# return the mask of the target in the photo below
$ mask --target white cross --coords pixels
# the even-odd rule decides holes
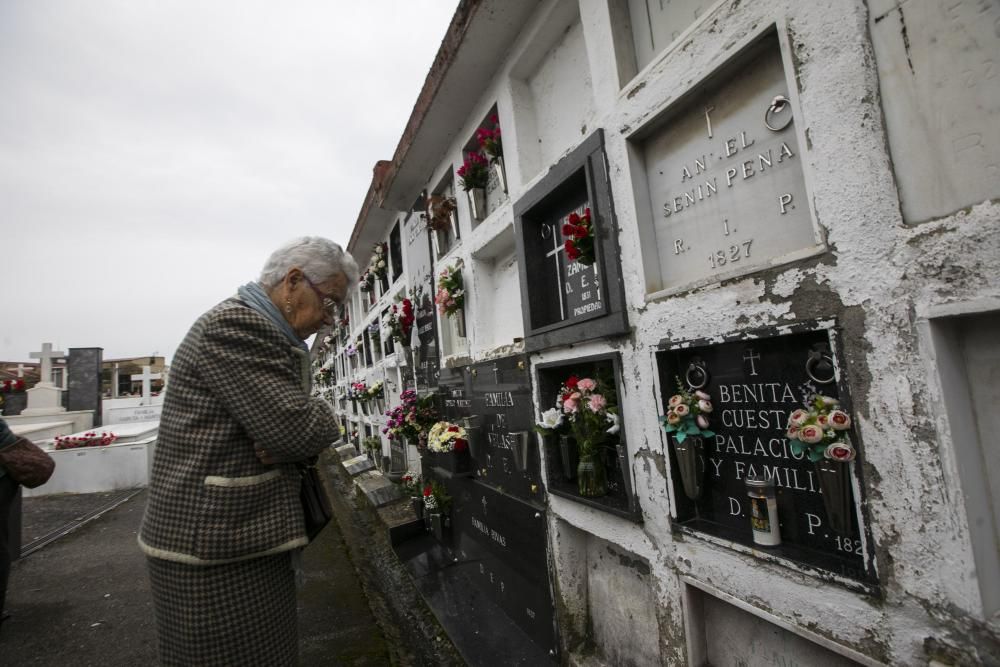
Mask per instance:
[[[747,348],[746,352],[743,358],[744,361],[749,361],[750,363],[751,376],[755,376],[758,374],[755,367],[755,361],[761,358],[759,354],[756,354],[752,348]]]
[[[11,371],[17,371],[17,378],[24,378],[24,372],[26,368],[23,363],[19,363],[16,367],[10,367],[6,370]]]
[[[65,353],[61,351],[52,351],[52,343],[43,343],[41,352],[31,352],[29,355],[30,358],[40,359],[41,364],[40,377],[40,384],[51,386],[52,363],[52,359],[65,357]]]
[[[161,379],[162,375],[161,373],[151,373],[151,367],[147,365],[144,365],[142,374],[135,374],[131,375],[131,380],[134,381],[142,380],[142,399],[141,403],[145,403],[150,399],[151,389],[151,380],[156,379]]]
[[[553,240],[553,249],[545,254],[545,258],[555,257],[555,266],[558,289],[560,313],[560,318],[565,320],[565,308],[563,300],[563,272],[558,253],[565,250],[564,243],[560,243],[559,236],[556,232],[559,222],[548,224],[542,224],[541,233],[543,239],[550,235]]]

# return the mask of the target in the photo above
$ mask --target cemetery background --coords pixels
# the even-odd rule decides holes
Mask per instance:
[[[392,160],[377,164],[348,248],[374,274],[316,348],[317,388],[342,415],[358,485],[378,505],[394,500],[384,481],[416,468],[450,497],[450,509],[391,529],[396,551],[470,663],[487,633],[525,650],[525,660],[622,664],[723,664],[737,656],[747,664],[988,664],[1000,660],[997,478],[986,435],[994,430],[997,313],[1000,304],[998,91],[989,65],[999,54],[996,4],[850,2],[827,6],[778,0],[656,3],[550,0],[540,3],[461,2]],[[537,435],[532,428],[571,375],[603,377],[620,414],[620,430],[603,445],[604,494],[581,494],[571,440]],[[812,464],[785,428],[805,389],[837,399],[848,416],[851,462]],[[471,453],[430,455],[409,439],[386,439],[387,416],[405,388],[433,398],[440,416],[466,429]],[[712,433],[691,456],[661,426],[678,379],[710,394]],[[774,481],[780,546],[754,540],[746,478],[753,472]],[[461,180],[475,168],[480,134],[499,131],[503,154],[467,196]],[[433,298],[445,267],[462,275],[465,303],[451,316],[435,312]],[[565,225],[573,213],[595,228],[592,264],[568,260],[564,242],[587,235]],[[476,608],[463,608],[448,591],[475,592]],[[413,327],[399,326],[407,298]]]

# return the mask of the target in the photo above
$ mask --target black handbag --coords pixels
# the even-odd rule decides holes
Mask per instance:
[[[300,498],[303,510],[306,534],[311,543],[332,518],[332,511],[330,503],[315,465],[304,465],[300,467],[301,479]]]

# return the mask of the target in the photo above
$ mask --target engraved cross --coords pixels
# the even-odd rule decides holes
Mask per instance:
[[[564,252],[565,248],[564,244],[560,242],[559,234],[557,234],[558,222],[542,224],[541,233],[543,239],[547,239],[551,237],[553,245],[551,250],[545,254],[546,259],[550,257],[554,258],[554,264],[557,286],[557,292],[559,297],[560,317],[565,318],[565,309],[563,293],[564,289],[563,282],[563,273],[559,253]]]
[[[761,358],[759,354],[756,354],[752,348],[747,348],[746,352],[743,357],[743,361],[749,361],[751,370],[750,375],[753,376],[759,375],[758,374],[755,367],[755,361]]]

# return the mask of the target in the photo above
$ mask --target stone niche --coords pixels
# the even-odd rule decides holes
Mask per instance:
[[[546,451],[545,462],[549,493],[570,499],[637,522],[642,520],[638,500],[633,491],[633,483],[627,448],[625,423],[621,420],[619,434],[608,436],[600,449],[600,454],[607,476],[607,494],[596,497],[584,497],[580,492],[577,467],[579,456],[575,440],[553,435],[542,438]],[[564,361],[536,365],[540,402],[546,410],[552,405],[565,381],[574,374],[578,378],[593,378],[615,388],[616,402],[620,411],[624,398],[619,355],[612,353]],[[566,436],[573,435],[567,429]]]
[[[731,59],[628,138],[647,293],[653,299],[760,270],[824,251],[824,246],[814,218],[803,171],[795,92],[776,31],[772,28],[743,47]]]
[[[522,268],[520,279],[526,350],[530,351],[627,333],[628,329],[617,235],[617,225],[610,192],[607,163],[604,148],[603,132],[599,130],[586,139],[580,146],[562,160],[514,206],[515,234],[518,262]],[[595,240],[595,262],[589,265],[567,259],[563,226],[571,212],[580,214],[588,207],[591,211]]]
[[[874,664],[866,656],[839,645],[817,634],[803,630],[731,596],[716,592],[706,592],[686,580],[684,598],[685,622],[687,633],[688,665],[713,665],[736,664],[748,667],[762,667],[774,665],[822,665],[826,667],[851,667],[862,664]],[[733,664],[733,656],[741,657]],[[719,632],[718,628],[725,628],[725,632]]]
[[[875,585],[871,536],[864,531],[859,515],[861,482],[859,461],[841,465],[813,464],[802,454],[796,455],[789,446],[786,431],[789,414],[802,406],[806,394],[818,394],[840,400],[841,408],[851,414],[851,400],[837,364],[840,357],[835,330],[814,323],[795,330],[753,332],[723,343],[692,341],[673,343],[657,353],[662,412],[666,414],[668,398],[677,392],[678,383],[698,387],[712,397],[713,411],[709,416],[714,437],[703,439],[703,449],[694,459],[693,472],[684,472],[674,437],[664,432],[676,513],[675,530],[712,536],[734,545],[745,545],[758,554],[768,554],[866,586]],[[745,482],[752,475],[775,481],[781,545],[766,547],[754,544],[750,515],[751,504]],[[861,458],[864,448],[852,426],[848,436]],[[701,490],[691,494],[692,486],[684,484],[684,474],[693,475]],[[840,486],[823,486],[830,479]]]

